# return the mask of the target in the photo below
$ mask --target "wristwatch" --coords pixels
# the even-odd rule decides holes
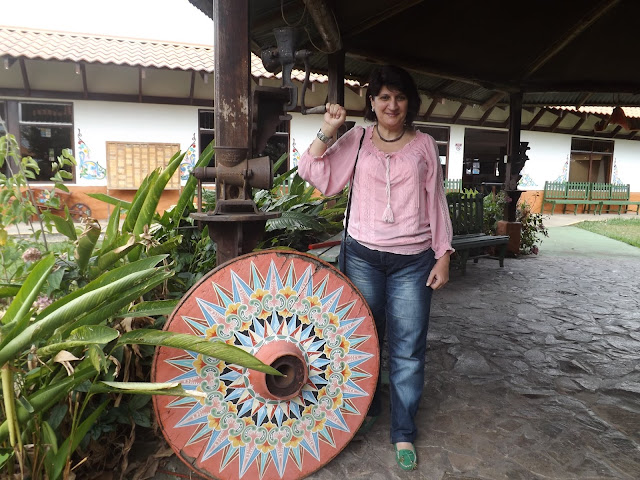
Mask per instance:
[[[332,141],[332,137],[326,136],[320,128],[317,133],[317,138],[325,144],[327,145]]]

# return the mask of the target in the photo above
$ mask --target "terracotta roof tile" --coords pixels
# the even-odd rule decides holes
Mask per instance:
[[[109,64],[202,71],[212,73],[214,68],[213,46],[176,43],[171,42],[100,36],[91,34],[33,30],[28,28],[0,26],[0,56],[19,57],[39,59]],[[251,53],[251,72],[254,77],[281,78],[281,73],[275,75],[265,70],[259,57]],[[325,83],[329,78],[325,75],[310,73],[311,82]],[[292,77],[300,81],[304,80],[304,71],[293,69]],[[347,84],[354,86],[360,85],[357,81],[345,80]]]
[[[583,113],[606,115],[611,115],[614,107],[600,106],[584,106],[580,107],[576,110],[576,107],[572,106],[555,106],[557,107],[550,107],[553,108],[570,111],[576,111]],[[640,118],[640,107],[631,107],[625,106],[620,108],[622,108],[626,116],[632,118]]]

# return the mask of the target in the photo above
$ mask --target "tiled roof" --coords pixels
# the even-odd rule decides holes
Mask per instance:
[[[577,109],[573,106],[558,106],[553,108],[570,111],[577,111],[581,113],[597,114],[604,115],[611,115],[614,107],[598,106],[582,106]],[[632,118],[640,118],[640,107],[632,107],[624,106],[626,107],[621,107],[627,117]]]
[[[214,68],[213,46],[186,44],[172,42],[101,36],[90,34],[34,30],[28,28],[0,26],[0,56],[21,57],[37,59],[110,64],[201,71],[212,73]],[[256,78],[281,78],[281,74],[275,75],[265,70],[259,57],[251,53],[251,73]],[[325,75],[310,73],[311,82],[325,83],[329,78]],[[292,77],[300,81],[304,81],[304,71],[293,69]],[[347,84],[354,86],[359,85],[357,81],[345,80]]]

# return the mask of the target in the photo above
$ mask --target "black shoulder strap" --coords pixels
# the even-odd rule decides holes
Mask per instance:
[[[355,175],[355,171],[361,148],[366,132],[366,127],[363,131],[360,141],[354,165],[350,182],[349,191],[348,201],[346,210],[345,215],[345,227],[344,229],[345,233],[345,237],[348,232],[348,226],[350,210],[352,198],[353,186]]]

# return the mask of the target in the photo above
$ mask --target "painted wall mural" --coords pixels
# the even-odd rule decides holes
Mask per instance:
[[[78,140],[77,159],[78,163],[79,177],[83,179],[94,180],[102,180],[106,178],[106,168],[97,162],[91,160],[90,150],[86,143],[82,139],[82,134],[79,128],[77,133]]]
[[[295,139],[293,139],[292,142],[292,162],[291,166],[292,168],[298,165],[301,156],[298,150],[297,149]]]
[[[191,145],[189,146],[182,162],[179,167],[180,179],[184,181],[188,180],[191,172],[195,166],[197,158],[196,141],[196,136],[194,132],[192,139]]]
[[[569,160],[568,157],[565,162],[562,170],[562,174],[553,181],[558,182],[564,182],[568,181]]]
[[[612,171],[611,182],[613,184],[624,184],[623,180],[620,177],[618,171],[618,167],[617,160],[614,156]]]

